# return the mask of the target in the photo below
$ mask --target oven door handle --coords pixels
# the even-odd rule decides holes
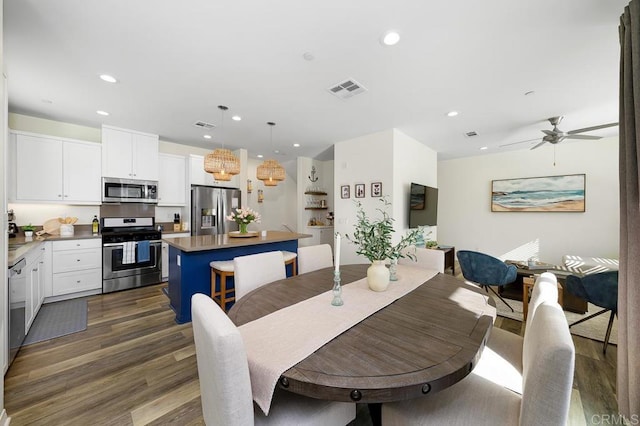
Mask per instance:
[[[123,247],[124,245],[124,243],[120,242],[118,243],[105,243],[104,242],[103,247]],[[162,243],[162,240],[152,240],[148,243],[158,245],[156,244]]]

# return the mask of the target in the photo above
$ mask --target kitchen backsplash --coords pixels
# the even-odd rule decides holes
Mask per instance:
[[[15,223],[19,226],[31,224],[38,226],[43,224],[48,219],[60,217],[78,217],[78,224],[91,224],[94,215],[100,217],[100,206],[60,205],[62,204],[36,204],[8,203],[8,209],[13,209],[15,216]],[[180,213],[182,219],[187,220],[186,208],[174,207],[155,207],[155,212],[156,222],[173,222],[174,213]]]

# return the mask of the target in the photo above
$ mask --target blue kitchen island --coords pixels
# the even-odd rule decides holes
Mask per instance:
[[[170,305],[176,315],[176,323],[191,322],[191,298],[193,294],[202,293],[211,296],[211,275],[209,263],[215,260],[231,260],[235,257],[277,250],[286,251],[297,253],[298,239],[311,237],[312,235],[278,231],[267,231],[265,236],[259,235],[246,238],[237,238],[226,235],[213,235],[170,238],[163,239],[169,246],[169,272],[168,295],[170,299]],[[287,276],[291,276],[292,269],[290,264],[287,270]]]

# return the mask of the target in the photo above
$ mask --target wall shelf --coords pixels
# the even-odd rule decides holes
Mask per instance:
[[[329,208],[327,207],[305,207],[305,210],[326,210]]]
[[[305,195],[329,195],[325,192],[309,191],[305,192]]]

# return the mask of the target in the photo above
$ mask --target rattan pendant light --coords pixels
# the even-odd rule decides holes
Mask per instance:
[[[286,175],[285,170],[279,163],[279,162],[273,159],[267,159],[257,168],[256,177],[263,182],[265,186],[277,186],[278,182],[284,181]],[[273,132],[274,122],[266,122],[270,127],[270,132],[271,148],[273,148],[272,136]]]
[[[231,150],[224,148],[224,142],[221,148],[216,149],[212,152],[206,155],[204,162],[204,170],[214,176],[215,180],[222,181],[230,181],[233,176],[240,173],[240,160],[235,156]],[[224,112],[228,110],[228,107],[221,105],[217,107],[221,110],[221,132],[224,124]]]

